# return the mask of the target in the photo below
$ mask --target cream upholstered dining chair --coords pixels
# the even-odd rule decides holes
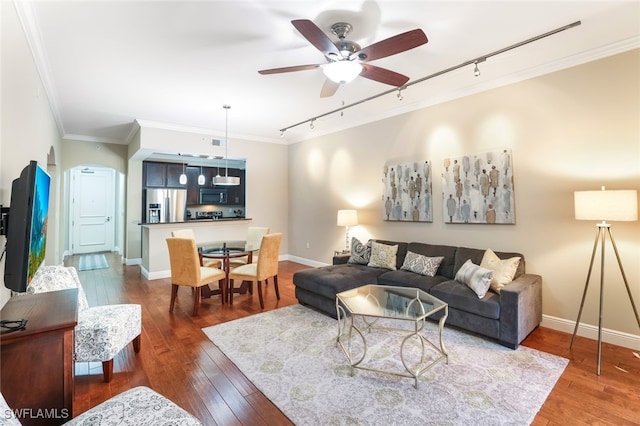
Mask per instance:
[[[40,267],[27,287],[27,293],[41,293],[73,288],[78,288],[78,320],[74,331],[75,339],[74,358],[75,362],[102,362],[104,382],[110,382],[113,375],[113,358],[127,345],[132,342],[135,353],[140,352],[141,320],[141,306],[137,304],[120,304],[89,307],[86,296],[75,268],[59,265]]]
[[[262,241],[262,237],[270,232],[270,227],[247,227],[246,241],[247,245],[254,247],[259,247]],[[244,265],[248,263],[248,256],[246,256],[228,259],[230,268],[235,268]],[[259,250],[252,253],[252,263],[256,263],[259,255]]]
[[[201,289],[200,288],[213,282],[218,281],[221,297],[221,302],[224,303],[226,295],[226,291],[223,281],[226,277],[225,271],[215,268],[201,266],[195,240],[190,238],[181,238],[171,237],[166,239],[169,252],[171,272],[172,289],[169,312],[173,312],[176,297],[179,286],[187,286],[195,289],[193,316],[197,315],[200,302]]]
[[[229,272],[229,286],[228,290],[230,304],[233,304],[233,296],[234,280],[244,281],[257,282],[258,293],[261,308],[264,309],[264,305],[261,282],[273,277],[277,300],[280,300],[277,277],[278,271],[278,266],[279,250],[282,237],[282,233],[266,234],[262,239],[260,247],[260,255],[257,262],[237,267]]]
[[[199,256],[201,266],[216,268],[221,269],[222,267],[222,260],[216,259],[206,258],[200,255]],[[172,237],[185,238],[189,238],[195,240],[195,234],[193,230],[189,228],[185,229],[180,229],[172,231],[171,234]]]

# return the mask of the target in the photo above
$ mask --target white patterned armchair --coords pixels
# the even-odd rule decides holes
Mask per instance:
[[[144,426],[202,426],[201,422],[191,414],[160,394],[145,386],[139,386],[123,392],[92,408],[66,423],[65,426],[91,426],[102,425],[106,426],[117,425]],[[14,412],[6,403],[1,393],[0,395],[0,424],[11,426],[20,426],[21,424]]]
[[[138,353],[140,349],[141,321],[141,306],[137,304],[121,304],[89,307],[86,297],[75,268],[60,266],[43,266],[38,270],[27,288],[27,293],[40,293],[72,288],[78,288],[78,323],[75,329],[75,346],[74,361],[79,362],[102,362],[104,382],[110,382],[113,375],[113,359],[128,343],[133,342],[134,351]]]

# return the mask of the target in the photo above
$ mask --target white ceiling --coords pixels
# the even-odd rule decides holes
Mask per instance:
[[[361,77],[342,88],[332,97],[321,99],[319,95],[325,77],[320,69],[274,75],[259,75],[257,71],[263,69],[324,62],[324,56],[304,39],[289,22],[294,19],[311,19],[333,39],[328,29],[334,22],[347,21],[355,28],[347,38],[364,46],[415,28],[421,28],[430,40],[426,45],[371,63],[409,76],[413,81],[577,21],[582,25],[493,57],[480,65],[481,76],[476,78],[471,65],[406,88],[401,102],[394,92],[336,114],[317,119],[312,130],[308,123],[286,131],[285,141],[295,141],[335,131],[617,53],[640,47],[640,1],[467,1],[261,1],[235,0],[231,1],[20,1],[16,4],[63,137],[91,141],[128,144],[139,119],[144,125],[198,130],[217,136],[224,135],[225,119],[223,104],[229,104],[229,136],[282,143],[280,129],[393,88]]]

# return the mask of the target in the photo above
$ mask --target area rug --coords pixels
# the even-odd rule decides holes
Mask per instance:
[[[80,257],[78,270],[83,271],[103,269],[109,268],[108,263],[104,254],[93,254],[91,255],[84,255]]]
[[[465,425],[521,425],[530,424],[568,363],[566,359],[521,346],[516,350],[505,348],[492,341],[445,326],[443,337],[450,362],[437,364],[420,378],[418,389],[414,388],[414,379],[356,369],[353,377],[344,353],[336,345],[337,321],[301,305],[294,305],[202,329],[205,333],[253,383],[268,398],[296,425],[421,425],[434,424]],[[368,349],[365,363],[378,368],[402,371],[403,367],[399,357],[399,348],[404,334],[376,329],[365,333]],[[405,345],[405,359],[419,358],[420,346],[416,343]],[[430,340],[437,342],[437,323],[427,322],[424,333]],[[380,320],[376,326],[396,326],[400,321]],[[354,349],[359,340],[353,338]]]

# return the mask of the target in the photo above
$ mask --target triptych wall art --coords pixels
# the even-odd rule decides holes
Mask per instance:
[[[501,149],[493,151],[443,159],[442,168],[442,199],[443,219],[445,223],[492,224],[515,224],[513,170],[511,149]],[[433,208],[431,163],[427,161],[409,163],[389,162],[383,168],[383,213],[385,221],[433,222]]]
[[[384,166],[383,179],[383,210],[384,220],[391,221],[409,221],[432,222],[431,164],[428,160],[423,162],[403,163],[401,164],[390,162]]]

